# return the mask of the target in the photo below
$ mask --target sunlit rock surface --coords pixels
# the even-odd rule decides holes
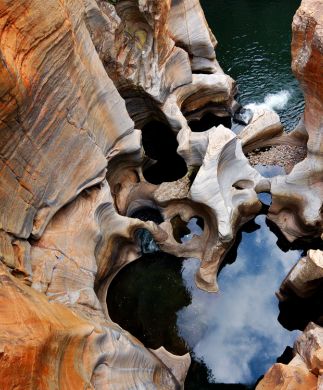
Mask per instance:
[[[305,94],[305,103],[304,126],[308,134],[307,153],[307,158],[295,166],[289,175],[276,177],[272,181],[271,191],[273,196],[273,202],[269,212],[269,218],[275,222],[290,241],[303,236],[322,236],[323,168],[322,152],[323,142],[323,80],[322,76],[323,58],[323,2],[313,0],[303,0],[293,20],[292,63],[293,71],[300,82]],[[322,328],[311,322],[295,344],[294,349],[296,356],[287,366],[276,365],[267,373],[257,389],[309,388],[321,388],[323,383],[321,376],[322,358],[321,354],[322,334]],[[291,292],[302,298],[311,296],[320,286],[321,274],[322,250],[310,250],[305,257],[300,260],[290,272],[284,281],[278,294],[281,299],[286,299]]]
[[[303,298],[310,297],[313,293],[317,289],[323,284],[323,251],[317,250],[309,250],[306,257],[301,258],[297,264],[293,268],[287,276],[280,288],[279,295],[283,300],[285,293],[288,297],[289,292],[293,292],[299,297]]]
[[[317,234],[322,231],[322,80],[319,76],[322,62],[322,6],[319,1],[305,0],[294,21],[293,68],[306,93],[305,127],[308,134],[308,159],[296,166],[290,175],[267,180],[251,167],[243,153],[281,136],[281,126],[277,115],[267,113],[264,120],[257,114],[239,137],[221,124],[192,131],[189,123],[201,121],[208,114],[227,124],[238,107],[234,99],[236,87],[232,78],[224,73],[217,62],[214,48],[216,41],[207,25],[198,0],[120,0],[114,5],[104,0],[32,0],[10,1],[0,0],[1,61],[0,68],[0,153],[1,157],[0,190],[0,296],[1,302],[0,387],[5,389],[50,388],[69,389],[178,389],[182,387],[190,360],[189,356],[174,356],[163,348],[152,351],[110,320],[106,305],[106,294],[110,282],[121,269],[141,255],[140,233],[149,234],[160,248],[177,256],[196,257],[201,263],[197,276],[198,286],[208,291],[217,291],[216,274],[226,252],[234,241],[238,228],[258,213],[261,205],[257,197],[258,192],[272,192],[274,201],[269,215],[291,240],[304,234]],[[157,164],[144,147],[142,128],[153,120],[169,128],[174,155],[184,166],[178,178],[155,185],[145,178],[146,169]],[[297,353],[315,377],[320,376],[320,348],[313,349],[307,339],[314,332],[320,346],[320,331],[311,325],[299,341]],[[202,218],[204,225],[203,233],[184,243],[176,241],[174,220],[187,222],[194,217]],[[162,222],[142,221],[130,216],[144,206],[155,208],[162,216]],[[309,373],[304,380],[314,380]]]
[[[322,74],[323,62],[323,5],[321,1],[313,0],[303,0],[301,6],[294,17],[293,24],[292,56],[293,60],[292,67],[295,75],[298,79],[304,91],[305,97],[305,105],[304,124],[308,134],[307,151],[307,158],[295,166],[287,177],[277,177],[272,183],[273,203],[269,212],[269,218],[275,222],[290,241],[305,235],[313,236],[321,234],[323,227],[322,213],[323,193],[323,80]]]
[[[270,186],[269,181],[263,178],[249,163],[242,151],[242,147],[233,132],[220,126],[209,133],[208,145],[202,165],[190,190],[190,198],[195,202],[206,205],[209,210],[211,220],[215,221],[211,237],[203,255],[201,267],[197,275],[197,286],[210,291],[217,291],[218,289],[215,279],[218,269],[225,254],[232,244],[239,227],[258,213],[262,205],[257,197],[256,186],[259,192],[269,190]]]
[[[188,126],[185,116],[212,103],[215,113],[234,108],[234,81],[223,73],[216,60],[214,49],[216,41],[209,29],[198,1],[142,1],[120,0],[115,6],[107,1],[81,0],[57,1],[0,1],[1,59],[1,121],[0,130],[1,176],[0,254],[2,263],[1,304],[1,388],[109,388],[113,389],[148,388],[174,389],[182,386],[189,364],[189,357],[174,356],[163,349],[152,352],[110,320],[106,308],[106,292],[110,281],[122,267],[140,256],[140,246],[137,239],[137,229],[146,229],[159,243],[172,246],[172,232],[153,223],[127,217],[131,211],[154,200],[155,186],[146,182],[142,174],[143,156],[140,131],[134,129],[134,123],[141,128],[151,114],[170,122],[175,134]],[[185,199],[189,186],[184,185],[180,199]],[[19,373],[12,375],[12,367],[19,365]],[[189,27],[183,31],[183,17]],[[192,71],[211,74],[192,75]],[[191,207],[189,214],[197,211]]]
[[[297,340],[295,343],[294,350],[295,356],[288,365],[276,364],[267,372],[264,378],[257,387],[257,390],[274,389],[278,390],[291,389],[320,389],[322,383],[323,351],[322,347],[323,339],[323,328],[313,323],[309,323],[304,332]]]

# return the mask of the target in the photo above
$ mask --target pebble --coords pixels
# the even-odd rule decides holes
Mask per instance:
[[[294,166],[305,158],[307,153],[306,147],[299,146],[283,145],[278,145],[267,148],[261,149],[257,149],[254,151],[249,153],[247,156],[251,165],[254,166],[258,164],[265,165],[278,165],[283,167],[288,174]]]

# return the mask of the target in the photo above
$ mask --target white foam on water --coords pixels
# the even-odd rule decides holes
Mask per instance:
[[[287,104],[289,100],[292,95],[290,91],[286,90],[282,90],[278,92],[273,94],[270,94],[272,93],[266,95],[263,103],[251,103],[245,106],[245,108],[250,109],[255,112],[258,108],[264,108],[272,110],[272,111],[279,110],[283,109]]]

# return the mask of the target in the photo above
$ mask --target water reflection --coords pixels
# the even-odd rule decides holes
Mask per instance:
[[[191,240],[194,236],[200,236],[203,234],[203,230],[204,222],[201,218],[194,217],[192,218],[191,218],[187,224],[187,227],[189,231],[190,232],[182,237],[181,238],[181,242],[184,243]]]
[[[278,165],[264,165],[258,164],[253,167],[264,177],[269,178],[274,177],[280,175],[285,175],[285,169],[282,167]],[[272,202],[272,198],[271,194],[267,193],[259,193],[258,195],[258,199],[266,206],[270,206]]]
[[[237,249],[237,258],[235,262],[223,268],[218,278],[220,289],[219,294],[209,294],[197,289],[194,282],[194,276],[199,264],[198,260],[190,259],[183,262],[182,273],[184,282],[191,295],[192,300],[190,305],[181,309],[177,315],[177,324],[180,334],[188,344],[194,353],[196,358],[202,360],[210,370],[210,382],[251,384],[272,365],[288,344],[292,345],[298,332],[288,332],[278,323],[277,318],[279,313],[277,300],[275,293],[284,277],[292,266],[300,257],[300,251],[296,250],[286,253],[282,252],[276,244],[277,238],[269,229],[265,221],[265,216],[258,216],[255,221],[259,226],[257,230],[252,233],[242,232],[242,242]]]
[[[258,164],[253,167],[261,174],[261,175],[267,178],[269,178],[274,177],[280,175],[284,175],[286,174],[285,170],[282,166],[276,165],[264,165]]]

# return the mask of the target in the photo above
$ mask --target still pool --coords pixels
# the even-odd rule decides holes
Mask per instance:
[[[193,356],[193,363],[185,385],[185,389],[226,389],[234,385],[238,388],[252,388],[258,379],[284,352],[287,346],[292,346],[298,331],[287,331],[277,320],[279,313],[278,302],[275,293],[288,271],[302,255],[300,250],[283,251],[277,244],[277,237],[270,229],[263,214],[248,223],[239,234],[235,245],[227,256],[225,265],[218,276],[220,292],[216,294],[203,292],[195,287],[194,276],[200,262],[195,259],[182,259],[160,252],[145,255],[122,270],[113,281],[109,289],[107,301],[110,317],[137,337],[149,347],[155,349],[162,345],[172,353],[183,354],[189,351]],[[196,233],[192,225],[191,229],[192,233],[200,234],[200,228],[195,224]]]

